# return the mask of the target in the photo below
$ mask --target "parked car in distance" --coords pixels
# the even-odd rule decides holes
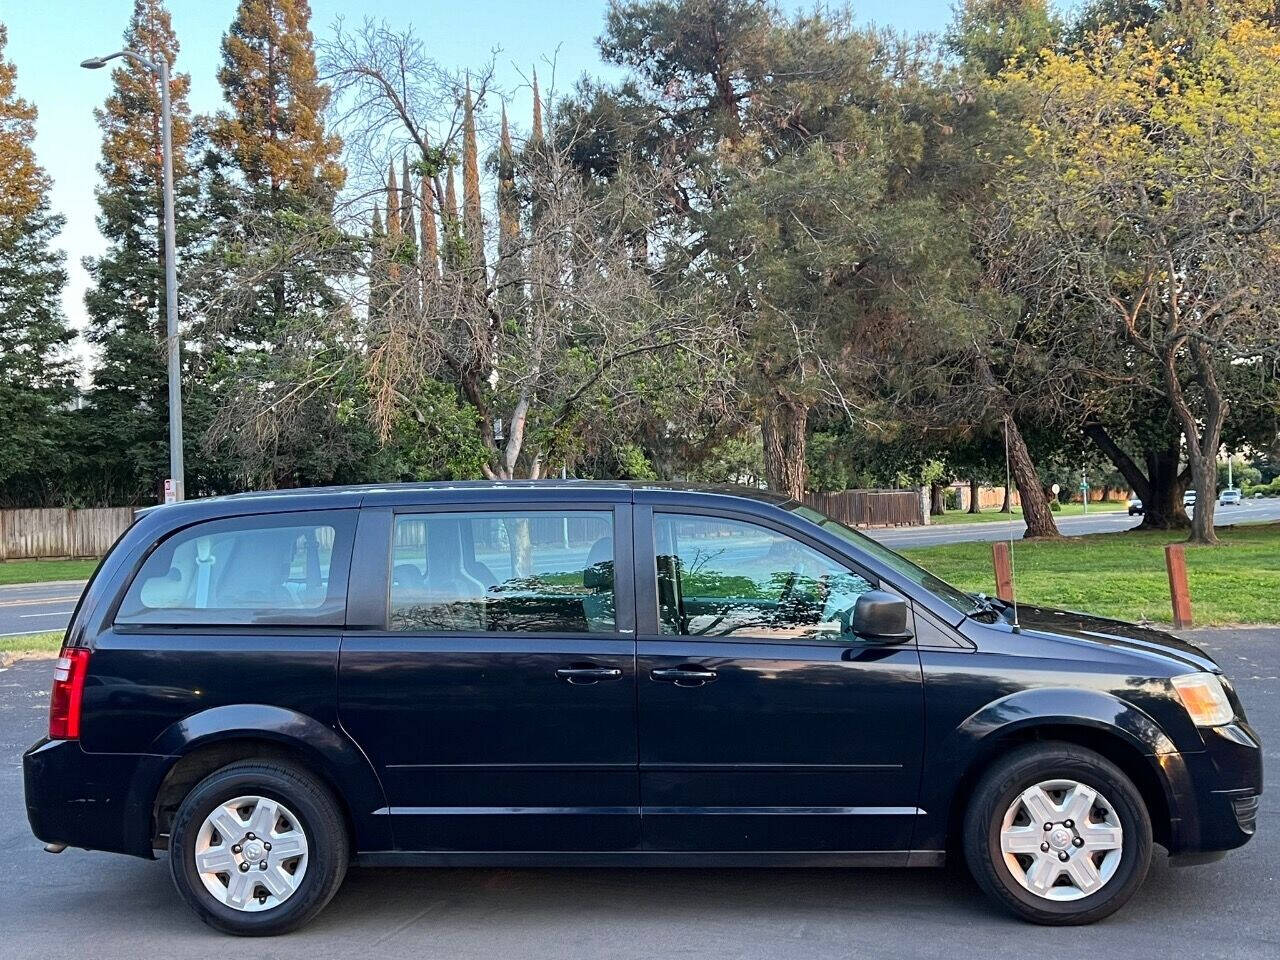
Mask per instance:
[[[1129,516],[1144,515],[1144,506],[1141,498],[1129,498],[1127,508]]]
[[[1216,858],[1253,835],[1261,789],[1261,747],[1228,678],[1198,647],[1152,628],[970,595],[803,504],[747,489],[545,480],[541,482],[429,484],[285,491],[185,502],[146,510],[101,563],[75,610],[54,674],[48,734],[23,755],[26,804],[32,831],[54,853],[71,846],[165,860],[178,892],[208,925],[234,934],[278,934],[301,925],[330,901],[350,866],[937,866],[958,855],[994,901],[1036,924],[1087,924],[1120,909],[1144,880],[1156,843],[1187,863]]]
[[[1242,495],[1240,489],[1231,488],[1227,488],[1220,491],[1218,502],[1219,506],[1239,505],[1242,500]]]
[[[1183,503],[1184,507],[1194,506],[1197,498],[1197,492],[1193,489],[1184,492],[1183,499]]]

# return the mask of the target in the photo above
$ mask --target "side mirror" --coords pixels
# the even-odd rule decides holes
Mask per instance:
[[[895,594],[878,590],[862,593],[855,602],[852,623],[852,632],[863,639],[885,643],[901,643],[911,639],[911,635],[907,629],[908,610],[906,601]]]

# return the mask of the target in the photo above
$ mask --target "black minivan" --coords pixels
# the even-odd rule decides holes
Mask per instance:
[[[1144,880],[1155,842],[1183,861],[1214,859],[1253,835],[1262,783],[1260,744],[1222,670],[1196,647],[1157,631],[1074,613],[1010,606],[959,591],[876,543],[800,503],[741,489],[548,481],[406,485],[250,494],[157,507],[139,519],[100,565],[73,617],[55,673],[48,735],[24,755],[27,812],[34,832],[53,852],[71,846],[167,859],[178,890],[206,923],[233,934],[279,934],[308,920],[334,895],[349,865],[931,866],[960,853],[983,889],[1022,918],[1045,924],[1088,923],[1116,911]]]

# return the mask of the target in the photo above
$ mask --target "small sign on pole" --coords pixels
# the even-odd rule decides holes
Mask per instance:
[[[171,504],[176,502],[176,490],[173,478],[166,478],[164,482],[164,504]]]

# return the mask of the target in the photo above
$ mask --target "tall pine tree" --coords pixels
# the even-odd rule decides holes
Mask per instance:
[[[50,213],[48,201],[49,178],[36,162],[33,148],[36,108],[16,94],[17,68],[3,57],[8,33],[0,23],[0,423],[0,503],[12,505],[42,504],[58,497],[56,490],[65,463],[65,406],[72,393],[72,368],[65,349],[72,337],[61,310],[59,297],[65,281],[62,254],[51,247],[63,219]]]
[[[131,59],[121,58],[112,73],[112,92],[95,115],[103,134],[98,194],[98,228],[109,244],[105,255],[85,262],[94,283],[84,299],[89,315],[88,339],[99,348],[86,410],[81,412],[84,497],[97,502],[122,505],[153,500],[168,469],[165,270],[163,232],[161,93],[157,76]],[[182,264],[192,247],[192,217],[198,186],[186,156],[192,133],[188,99],[190,76],[172,71],[180,47],[163,0],[135,0],[132,17],[124,35],[124,45],[157,62],[163,58],[169,62],[178,258]],[[185,303],[179,303],[179,318],[186,318]]]
[[[349,306],[335,284],[355,270],[361,242],[342,234],[333,221],[334,200],[345,179],[340,138],[327,133],[322,116],[331,92],[318,79],[307,0],[242,0],[222,46],[223,62],[218,75],[228,107],[211,120],[213,191],[219,198],[213,240],[200,272],[209,305],[200,335],[211,362],[211,383],[217,412],[205,445],[231,458],[238,483],[274,487],[341,481],[353,477],[363,456],[343,419],[354,384],[345,373],[352,346],[343,340],[350,330]],[[400,223],[388,209],[388,233]]]

